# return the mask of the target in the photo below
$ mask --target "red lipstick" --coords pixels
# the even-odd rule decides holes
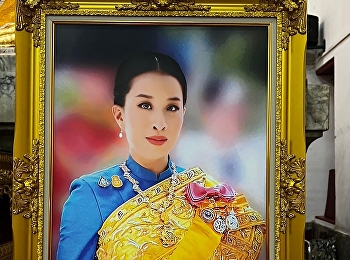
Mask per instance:
[[[167,140],[167,138],[163,136],[149,136],[151,137],[146,137],[146,138],[151,144],[159,146],[164,144]]]

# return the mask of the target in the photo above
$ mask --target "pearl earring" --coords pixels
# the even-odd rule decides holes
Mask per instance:
[[[124,137],[123,136],[122,130],[120,130],[119,137],[120,138]]]

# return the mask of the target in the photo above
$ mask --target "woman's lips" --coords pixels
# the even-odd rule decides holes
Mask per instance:
[[[151,144],[159,146],[164,144],[167,140],[167,138],[163,136],[149,136],[151,137],[146,137],[146,138]]]

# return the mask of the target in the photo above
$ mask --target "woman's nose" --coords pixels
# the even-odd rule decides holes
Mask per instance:
[[[157,113],[155,116],[154,120],[153,129],[161,131],[166,129],[167,128],[167,124],[165,119],[165,115],[164,117],[163,113]]]
[[[165,125],[163,128],[159,127],[158,128],[155,124],[153,127],[153,129],[158,130],[165,130]]]

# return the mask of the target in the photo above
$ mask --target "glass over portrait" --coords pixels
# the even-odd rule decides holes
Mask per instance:
[[[52,259],[171,259],[222,259],[228,252],[239,259],[266,259],[267,136],[268,62],[268,28],[263,26],[212,26],[150,25],[96,24],[74,25],[56,24],[55,29],[54,53],[53,160],[52,231]]]

